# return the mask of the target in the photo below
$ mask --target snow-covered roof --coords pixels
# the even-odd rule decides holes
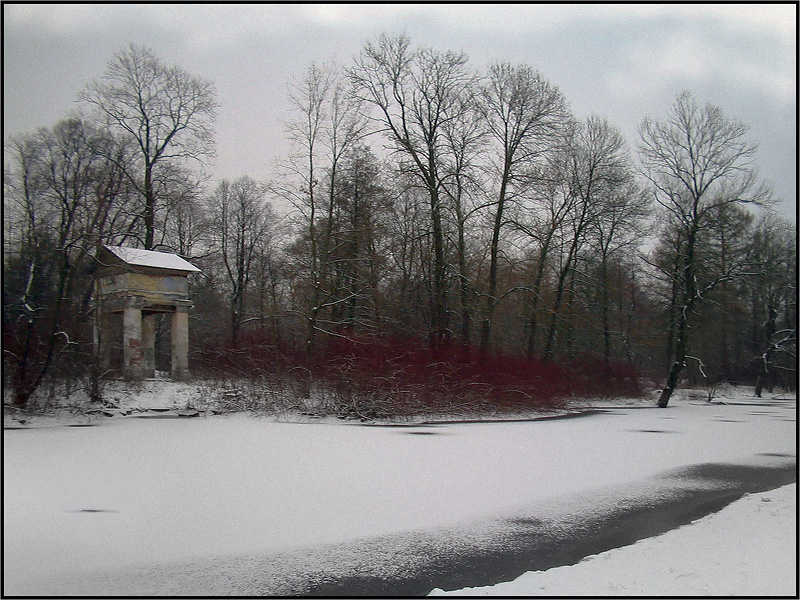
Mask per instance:
[[[120,246],[105,246],[103,247],[126,263],[132,265],[146,267],[160,268],[190,272],[201,272],[199,269],[187,261],[175,254]]]

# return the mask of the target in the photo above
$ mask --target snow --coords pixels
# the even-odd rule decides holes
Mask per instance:
[[[467,588],[446,592],[437,588],[431,592],[431,596],[660,596],[796,596],[797,540],[796,518],[797,510],[797,485],[791,484],[764,493],[747,495],[716,513],[656,537],[641,540],[631,545],[587,557],[579,564],[526,573],[513,581],[490,586]]]
[[[191,272],[200,272],[200,269],[175,254],[120,246],[105,246],[106,249],[128,264],[139,266],[153,267]]]
[[[666,410],[637,402],[599,403],[606,411],[576,418],[486,423],[415,423],[394,427],[334,421],[296,422],[239,414],[180,419],[143,419],[138,412],[87,421],[35,422],[4,431],[4,593],[8,595],[80,594],[99,580],[108,586],[92,593],[137,594],[119,573],[149,573],[148,589],[159,595],[170,587],[167,565],[227,564],[232,582],[253,578],[254,556],[311,556],[314,549],[395,535],[464,530],[486,537],[508,516],[575,508],[585,501],[618,503],[621,489],[657,495],[665,484],[657,478],[666,471],[704,463],[763,465],[796,460],[796,398],[777,395],[761,401],[752,397],[752,389],[730,390],[722,403],[709,403],[690,393],[678,394]],[[458,592],[495,595],[559,594],[792,594],[796,593],[795,485],[745,497],[716,514],[666,534],[591,557],[573,566],[557,567],[490,588]],[[133,392],[114,395],[120,405],[177,407],[197,397],[196,387],[148,381]]]

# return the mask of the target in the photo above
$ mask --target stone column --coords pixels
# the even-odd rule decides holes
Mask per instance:
[[[141,309],[135,301],[137,299],[131,299],[132,301],[127,302],[123,312],[123,355],[124,359],[123,374],[125,380],[141,380],[143,376],[142,318]]]
[[[111,362],[111,350],[110,346],[111,332],[111,314],[104,312],[98,310],[96,314],[94,330],[94,344],[95,360],[98,360],[99,375],[103,376],[109,371]]]
[[[142,334],[143,362],[142,366],[143,370],[143,377],[147,378],[151,378],[155,377],[155,342],[156,314],[147,314],[142,316]]]
[[[171,376],[174,381],[185,381],[189,379],[188,355],[189,344],[188,325],[188,305],[177,304],[175,311],[172,316],[171,327],[172,354],[171,359]]]

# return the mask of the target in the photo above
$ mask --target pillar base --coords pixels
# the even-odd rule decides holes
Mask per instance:
[[[173,380],[178,381],[188,381],[190,377],[188,365],[188,346],[189,342],[188,325],[188,306],[180,305],[176,305],[176,311],[172,314],[171,331],[172,344],[171,369],[171,375]]]
[[[142,340],[142,322],[141,309],[134,306],[125,306],[123,313],[123,356],[124,360],[123,369],[123,379],[130,381],[142,380],[144,376],[143,362],[144,352]]]

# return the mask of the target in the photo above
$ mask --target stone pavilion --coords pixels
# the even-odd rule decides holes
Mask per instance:
[[[113,335],[114,315],[122,314],[122,377],[127,380],[139,380],[155,377],[155,357],[156,315],[171,314],[171,378],[182,382],[189,378],[188,352],[189,347],[188,310],[193,306],[188,297],[188,276],[193,273],[200,273],[199,269],[176,254],[119,246],[100,246],[96,255],[98,265],[95,274],[96,322],[96,339],[103,372],[110,372],[110,341]]]

